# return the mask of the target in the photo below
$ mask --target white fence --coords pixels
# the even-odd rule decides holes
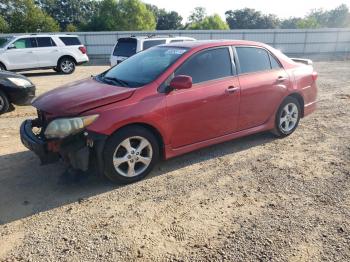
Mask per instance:
[[[159,35],[188,36],[199,40],[216,39],[239,39],[263,42],[272,46],[291,56],[302,57],[309,57],[315,59],[323,59],[338,58],[342,59],[349,58],[350,54],[350,28],[345,29],[311,29],[305,30],[297,29],[245,30],[228,30],[224,31],[218,30],[184,30],[162,31],[126,31],[104,32],[77,32],[76,34],[80,36],[81,41],[87,46],[89,56],[93,60],[101,60],[101,62],[106,62],[118,38],[125,37],[133,35],[138,36],[142,36],[154,34]]]

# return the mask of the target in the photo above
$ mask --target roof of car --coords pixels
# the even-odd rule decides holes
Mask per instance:
[[[193,38],[184,36],[180,36],[162,35],[151,35],[149,36],[138,36],[122,37],[123,38],[134,38],[140,40],[144,40],[161,39],[187,39],[191,40],[195,38]]]
[[[24,35],[18,35],[8,36],[11,37],[51,37],[55,36],[60,37],[78,37],[78,35],[64,34],[28,34]]]
[[[162,45],[162,46],[177,47],[193,48],[202,47],[212,47],[224,45],[245,45],[260,46],[264,46],[264,44],[262,43],[250,41],[242,40],[199,40],[195,41],[177,42]]]

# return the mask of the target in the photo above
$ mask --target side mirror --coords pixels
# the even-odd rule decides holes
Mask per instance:
[[[12,45],[9,45],[7,49],[16,49],[16,46],[14,44],[10,44]]]
[[[172,89],[188,89],[192,87],[192,77],[184,75],[180,75],[175,77],[171,80],[171,81],[169,85]]]

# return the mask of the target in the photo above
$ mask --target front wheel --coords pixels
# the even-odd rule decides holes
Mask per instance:
[[[10,107],[10,103],[5,93],[0,90],[0,115],[4,113],[8,112],[8,111]]]
[[[75,62],[72,58],[66,57],[64,57],[59,60],[57,69],[64,74],[72,74],[75,70]]]
[[[285,137],[293,133],[296,129],[299,123],[301,115],[301,108],[299,103],[297,99],[293,97],[287,97],[280,106],[278,111],[277,112],[275,120],[275,127],[274,134],[279,137]]]
[[[135,182],[140,180],[147,176],[151,171],[159,158],[159,144],[153,133],[142,127],[137,126],[133,127],[128,127],[121,130],[114,134],[107,142],[104,151],[104,162],[105,174],[111,181],[123,184]]]

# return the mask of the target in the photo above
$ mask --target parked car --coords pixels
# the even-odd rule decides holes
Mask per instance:
[[[53,69],[58,72],[66,74],[70,74],[74,72],[76,66],[88,62],[89,60],[85,46],[81,44],[81,43],[77,35],[68,35],[64,34],[60,35],[34,35],[24,35],[16,36],[0,37],[0,70],[17,71],[40,69]]]
[[[24,145],[35,152],[43,163],[50,163],[62,157],[77,169],[86,170],[90,167],[96,167],[113,181],[124,183],[134,182],[143,178],[149,173],[159,159],[168,159],[204,147],[259,132],[271,130],[278,136],[284,137],[293,133],[297,127],[300,119],[315,111],[317,90],[316,84],[317,74],[308,60],[301,60],[296,62],[269,46],[260,43],[244,41],[196,41],[169,44],[154,47],[134,55],[119,65],[110,69],[95,77],[53,90],[37,98],[32,105],[38,109],[38,117],[35,121],[27,120],[22,124],[20,133]],[[40,133],[33,133],[32,127],[42,128]]]
[[[12,110],[14,108],[12,104],[19,105],[30,105],[31,101],[35,96],[35,85],[27,78],[25,76],[5,71],[0,71],[0,115],[7,112]]]
[[[191,41],[195,41],[195,38],[185,37],[162,36],[158,36],[150,35],[152,36],[134,37],[135,36],[129,37],[119,38],[116,44],[113,49],[112,53],[110,57],[110,63],[112,67],[120,63],[129,57],[139,52],[147,49],[154,46],[164,44],[179,42]]]

